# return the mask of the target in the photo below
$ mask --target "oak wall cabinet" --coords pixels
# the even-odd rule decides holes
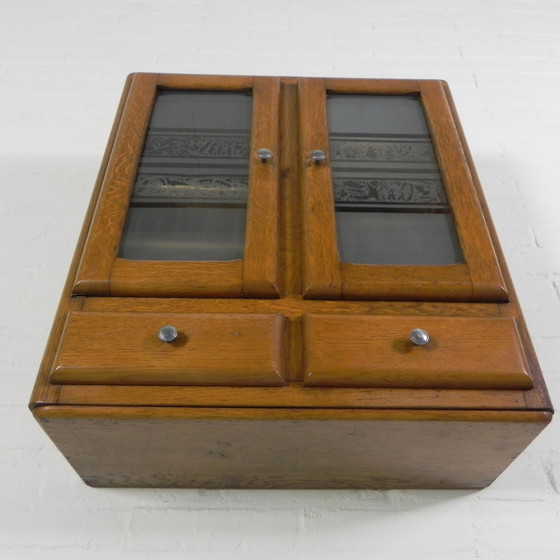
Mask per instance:
[[[245,488],[478,488],[491,483],[551,420],[552,408],[446,83],[433,80],[373,80],[135,74],[129,76],[31,401],[34,416],[87,484],[98,486]]]

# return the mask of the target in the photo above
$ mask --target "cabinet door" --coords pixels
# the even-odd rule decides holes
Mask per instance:
[[[304,293],[306,298],[387,299],[478,301],[507,301],[504,283],[476,191],[475,180],[444,83],[437,81],[305,79],[299,83],[299,124],[302,182],[304,277]]]
[[[74,294],[95,295],[257,297],[278,297],[278,211],[279,80],[275,78],[223,77],[135,74],[130,77],[113,145],[109,146],[99,197],[74,287]]]

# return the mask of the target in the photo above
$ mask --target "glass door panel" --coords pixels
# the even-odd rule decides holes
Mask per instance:
[[[303,297],[310,299],[345,299],[451,301],[505,301],[508,297],[487,226],[481,211],[476,177],[449,93],[444,82],[425,80],[350,80],[330,78],[326,79],[301,79],[298,85],[298,103],[302,214],[303,278]]]
[[[97,186],[99,199],[94,210],[74,288],[76,295],[200,297],[279,297],[279,163],[280,82],[278,78],[241,76],[213,76],[158,74],[132,74],[128,79]],[[264,162],[261,156],[264,151],[271,156]]]
[[[167,90],[158,90],[122,237],[119,258],[140,260],[223,261],[243,258],[247,201],[251,133],[252,97],[250,92]]]
[[[332,176],[334,192],[336,228],[340,258],[342,262],[371,265],[444,265],[464,262],[453,220],[421,104],[417,95],[360,95],[328,94],[327,107]]]

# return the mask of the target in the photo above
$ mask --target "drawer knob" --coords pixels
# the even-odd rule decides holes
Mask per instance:
[[[414,328],[410,333],[410,339],[413,344],[420,346],[427,344],[430,340],[429,333],[424,329],[418,328]]]
[[[266,162],[272,158],[272,151],[266,148],[262,148],[257,151],[257,156],[260,158],[261,162],[265,163]]]
[[[311,158],[316,162],[314,163],[319,163],[325,160],[326,159],[326,155],[324,151],[322,150],[317,149],[312,151]]]
[[[178,335],[178,331],[175,327],[167,325],[159,329],[158,335],[159,339],[164,342],[169,343],[176,339]]]

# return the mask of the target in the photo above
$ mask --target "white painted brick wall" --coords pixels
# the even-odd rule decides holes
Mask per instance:
[[[560,2],[556,0],[111,0],[1,0],[0,7],[0,318],[0,559],[112,560],[233,559],[388,559],[441,560],[477,558],[499,560],[557,560],[560,556],[560,439],[556,421],[490,488],[480,492],[442,491],[218,491],[94,490],[84,486],[34,422],[26,406],[126,74],[133,71],[362,77],[439,78],[449,80],[553,398],[560,403],[560,243],[560,94]]]

